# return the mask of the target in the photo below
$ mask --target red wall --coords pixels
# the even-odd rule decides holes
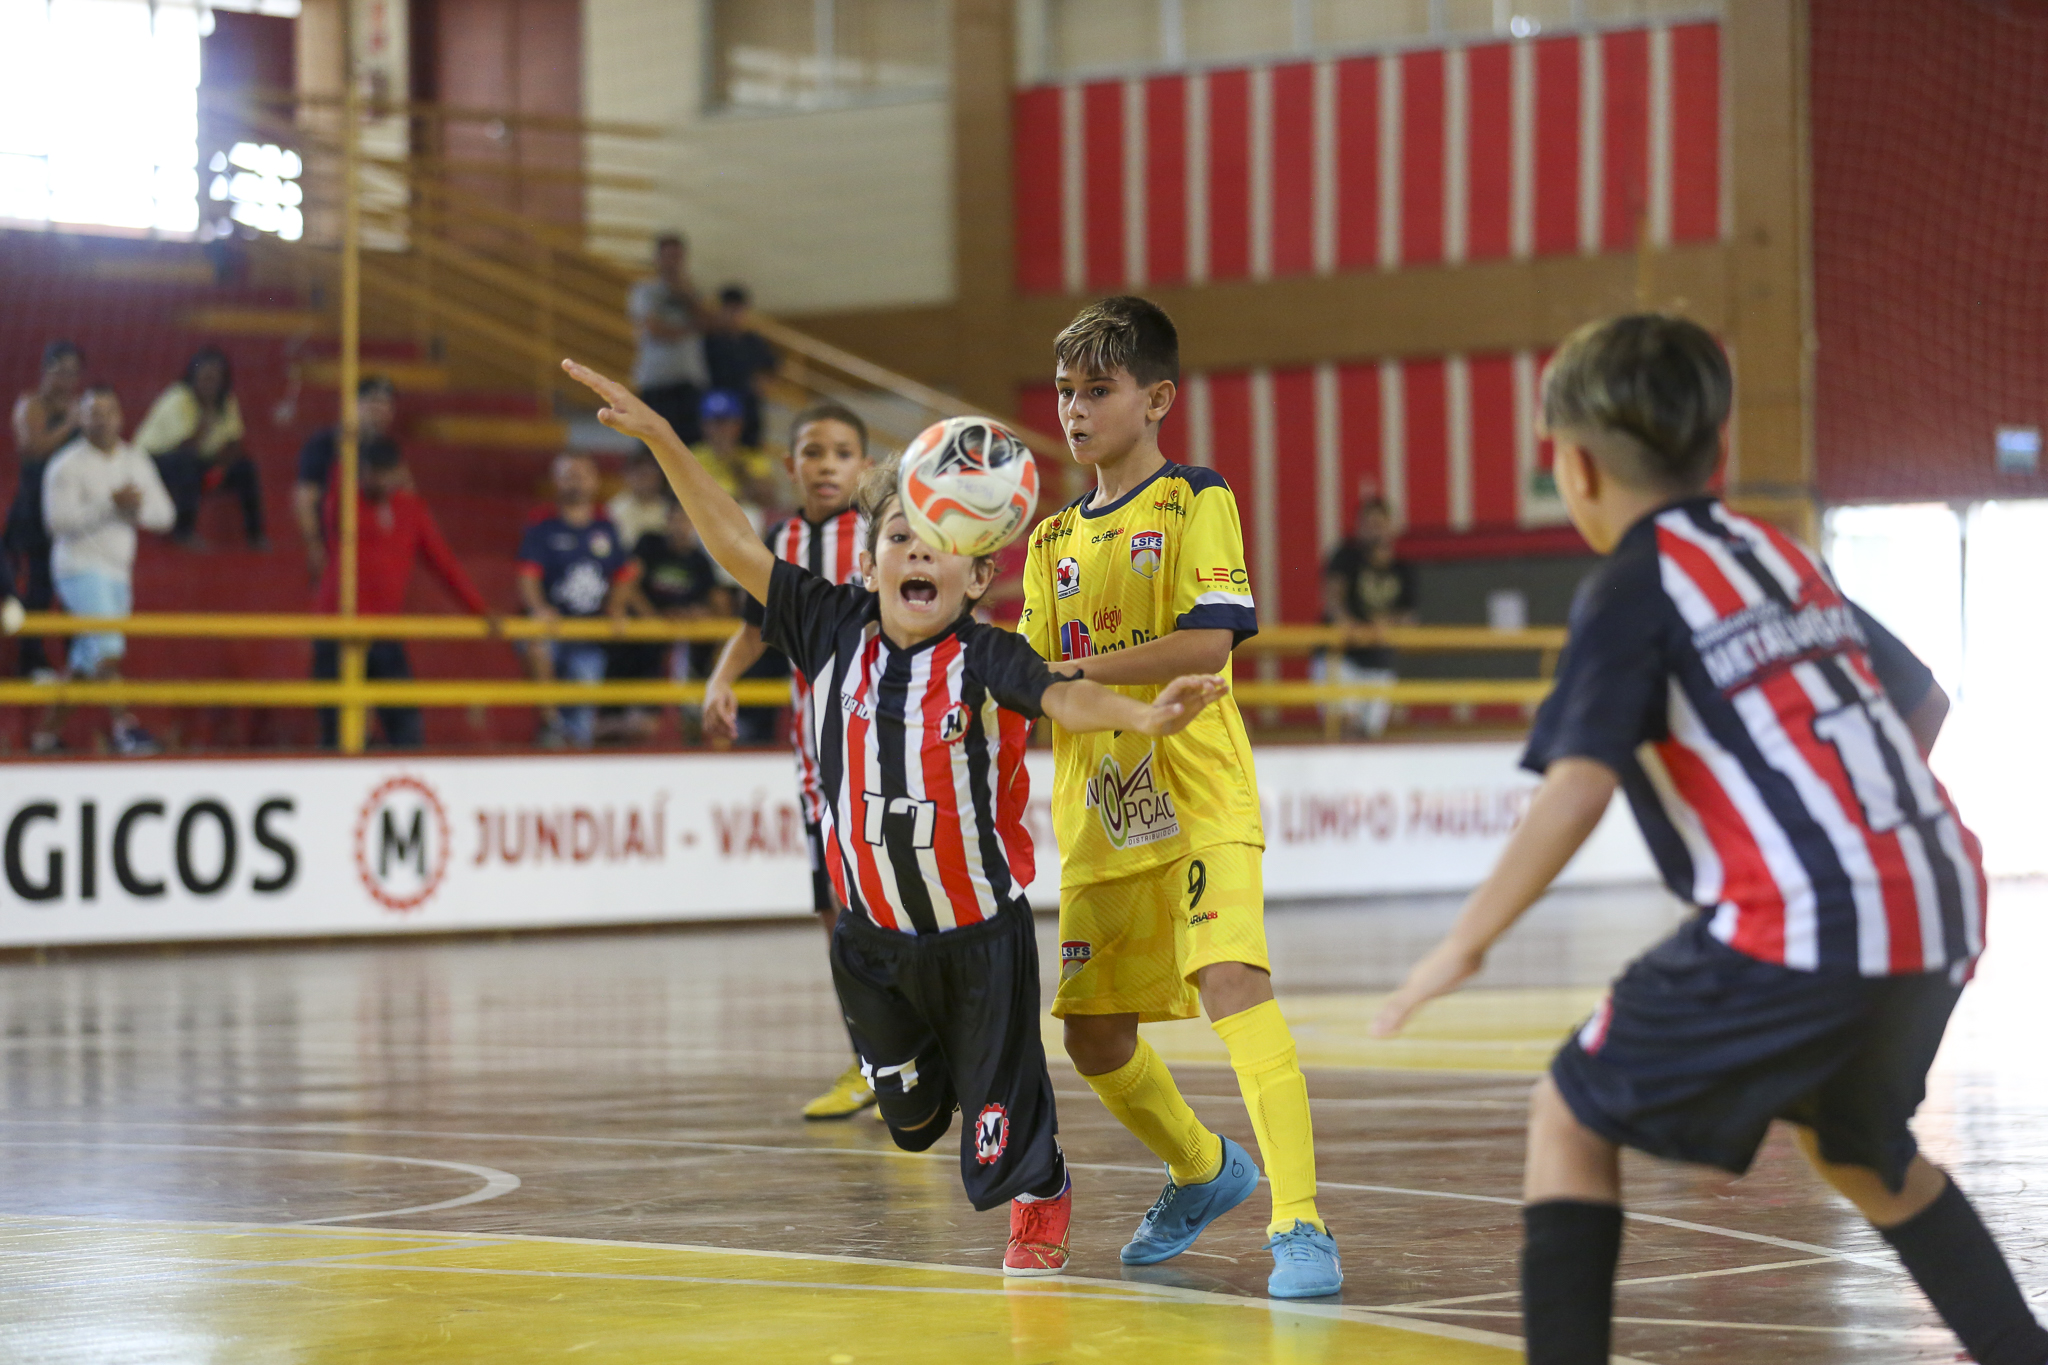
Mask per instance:
[[[2048,478],[1998,474],[1992,452],[1997,425],[2048,426],[2048,81],[2048,5],[1977,0],[1813,0],[1811,93],[1817,390],[1816,431],[1821,491],[1829,500],[2048,496]]]
[[[457,107],[581,118],[581,0],[415,0],[412,30],[415,45],[414,74],[422,98]],[[559,172],[576,170],[582,166],[582,139],[573,133],[516,126],[495,129],[483,122],[457,121],[446,124],[444,154],[456,161],[487,162]],[[519,211],[580,225],[583,215],[580,187],[560,180],[518,180],[482,173],[455,177],[462,188]]]

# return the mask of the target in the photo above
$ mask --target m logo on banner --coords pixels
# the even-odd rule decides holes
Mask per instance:
[[[446,872],[453,847],[445,810],[433,788],[419,778],[400,776],[386,780],[374,789],[358,813],[353,851],[359,875],[370,896],[386,909],[401,913],[419,909],[435,894]]]

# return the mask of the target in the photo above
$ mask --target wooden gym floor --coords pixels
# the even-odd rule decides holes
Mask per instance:
[[[1280,908],[1270,918],[1277,972],[1315,1101],[1323,1204],[1346,1259],[1343,1301],[1278,1308],[1264,1298],[1263,1194],[1224,1219],[1180,1260],[1140,1272],[1120,1268],[1115,1251],[1157,1192],[1162,1174],[1053,1053],[1076,1194],[1074,1273],[1059,1281],[1003,1281],[1004,1213],[973,1214],[958,1192],[951,1139],[926,1157],[895,1153],[873,1120],[806,1126],[796,1111],[846,1060],[816,929],[808,925],[298,949],[147,951],[0,964],[0,1288],[0,1360],[44,1362],[500,1361],[881,1362],[1487,1362],[1516,1360],[1517,1192],[1527,1083],[1615,967],[1672,921],[1653,890],[1556,896],[1507,942],[1480,987],[1435,1009],[1410,1041],[1377,1045],[1363,1035],[1375,999],[1448,920],[1446,900]],[[1747,1180],[1632,1160],[1617,1349],[1634,1361],[1723,1363],[1952,1361],[1957,1350],[1880,1243],[1774,1139]],[[1993,953],[1956,1019],[1919,1127],[1925,1145],[1974,1195],[2048,1317],[2048,1006],[2030,968],[2048,947],[2048,886],[1998,888]],[[1221,1047],[1196,1022],[1150,1031],[1206,1120],[1253,1144]]]

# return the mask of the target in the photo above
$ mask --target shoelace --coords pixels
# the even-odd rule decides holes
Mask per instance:
[[[1316,1259],[1316,1249],[1310,1239],[1315,1235],[1313,1228],[1297,1221],[1294,1226],[1274,1235],[1266,1245],[1278,1255],[1292,1260],[1307,1261]]]
[[[1059,1202],[1055,1200],[1043,1200],[1022,1206],[1021,1227],[1014,1233],[1011,1240],[1029,1245],[1056,1246],[1060,1239],[1052,1235],[1053,1210]]]
[[[1155,1224],[1171,1206],[1181,1191],[1181,1187],[1169,1180],[1163,1191],[1145,1216],[1144,1223],[1149,1226]]]

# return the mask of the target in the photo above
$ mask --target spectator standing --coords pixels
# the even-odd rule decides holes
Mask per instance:
[[[1358,684],[1396,682],[1396,652],[1384,640],[1385,627],[1412,623],[1417,605],[1416,578],[1414,567],[1396,558],[1396,528],[1386,500],[1373,495],[1360,501],[1353,535],[1338,545],[1327,559],[1323,572],[1326,622],[1348,628],[1351,644],[1336,656],[1335,681]],[[1342,702],[1338,708],[1352,731],[1376,738],[1385,731],[1393,705],[1382,698]],[[1322,654],[1311,662],[1316,681],[1330,681],[1330,655]]]
[[[628,314],[638,338],[633,384],[639,396],[674,428],[685,443],[694,445],[700,438],[698,408],[708,384],[703,333],[706,310],[687,272],[687,241],[678,233],[667,233],[656,239],[656,274],[633,285],[628,297]]]
[[[528,527],[518,548],[519,589],[526,612],[536,620],[591,619],[604,615],[623,621],[635,571],[635,562],[597,503],[598,475],[594,461],[585,454],[566,453],[557,457],[552,468],[557,500],[555,513]],[[589,684],[604,680],[608,651],[605,642],[585,640],[534,640],[529,647],[530,670],[541,682],[564,678]],[[594,707],[543,708],[541,744],[588,746],[594,739]]]
[[[606,513],[626,546],[634,548],[645,535],[665,532],[671,510],[676,504],[663,472],[651,452],[643,447],[627,460],[623,477],[623,485],[606,504]]]
[[[681,505],[671,500],[663,529],[644,534],[633,545],[637,571],[630,599],[634,614],[670,620],[699,619],[732,615],[732,597]],[[630,678],[658,678],[664,675],[676,682],[707,675],[713,646],[708,642],[677,641],[672,645],[656,642],[636,642],[619,646],[615,676]],[[685,707],[685,721],[700,708]]]
[[[784,489],[777,477],[776,462],[758,447],[747,446],[743,441],[745,414],[741,396],[728,390],[714,390],[704,396],[700,411],[704,440],[692,448],[695,455],[727,493],[739,502],[759,527],[768,508],[784,505]]]
[[[308,438],[299,453],[292,505],[306,555],[309,578],[317,584],[325,573],[328,558],[326,535],[328,495],[338,461],[340,430],[338,425],[321,430]],[[395,487],[411,491],[413,481],[399,458],[399,449],[391,434],[395,424],[397,393],[390,379],[376,375],[364,377],[358,384],[358,455],[366,461],[374,452],[381,461],[388,446],[391,459],[398,462]]]
[[[257,467],[244,446],[245,427],[232,386],[232,371],[227,355],[217,347],[207,346],[193,354],[182,379],[167,387],[158,397],[136,432],[135,442],[153,456],[177,511],[172,538],[188,548],[200,548],[195,523],[204,494],[221,489],[234,493],[240,504],[246,538],[252,549],[268,549]]]
[[[762,400],[758,379],[779,369],[780,358],[767,340],[746,325],[751,296],[744,286],[735,283],[724,286],[719,293],[717,306],[704,340],[706,367],[711,388],[738,394],[743,405],[744,423],[740,439],[744,446],[759,447],[762,442]]]
[[[77,436],[79,399],[83,384],[83,357],[77,345],[60,339],[45,346],[38,388],[19,394],[12,411],[12,429],[19,464],[17,489],[0,538],[0,552],[20,562],[19,597],[26,611],[48,611],[54,606],[55,597],[50,565],[51,542],[43,510],[43,484],[49,458]],[[23,639],[18,654],[21,675],[55,680],[46,641],[39,638]]]
[[[397,615],[404,611],[407,588],[415,565],[422,560],[469,612],[490,617],[489,607],[446,542],[424,501],[409,487],[397,447],[384,440],[370,447],[361,458],[357,528],[357,611],[363,615]],[[424,741],[421,711],[411,707],[377,707],[376,716],[384,744],[396,748],[418,747]],[[365,676],[371,680],[407,680],[413,677],[406,647],[398,640],[372,640],[366,649]],[[339,557],[326,555],[315,610],[329,614],[339,610]],[[312,678],[329,681],[339,678],[340,646],[335,639],[314,641]],[[338,711],[324,707],[319,713],[321,747],[333,749],[338,743]],[[337,541],[338,502],[330,499],[327,530]]]
[[[112,388],[95,384],[80,399],[79,425],[83,432],[50,459],[43,481],[43,509],[52,543],[50,563],[58,600],[74,616],[125,617],[132,613],[132,578],[138,527],[163,533],[172,527],[176,512],[151,460],[141,448],[122,439],[123,413]],[[73,636],[66,672],[72,677],[117,680],[126,642],[118,633],[98,633]],[[156,752],[158,747],[125,707],[110,707],[110,740],[116,753],[138,755]],[[56,752],[65,708],[51,707],[31,737],[32,752]]]

